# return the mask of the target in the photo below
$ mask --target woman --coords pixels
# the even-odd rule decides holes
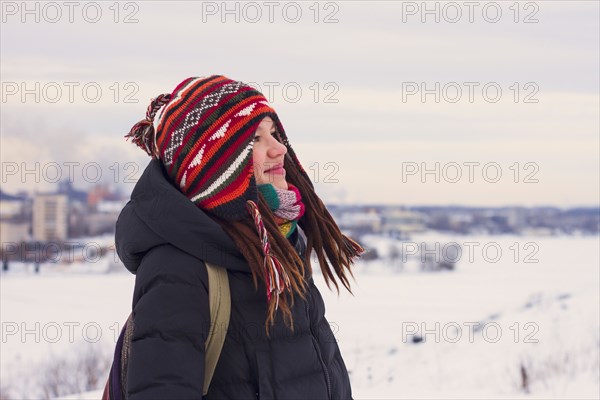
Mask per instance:
[[[116,224],[116,243],[119,256],[129,270],[136,275],[133,303],[134,324],[127,377],[127,399],[202,399],[204,368],[204,344],[210,323],[206,261],[226,268],[231,292],[231,316],[225,339],[206,399],[352,399],[349,375],[326,317],[323,299],[312,278],[311,253],[315,252],[328,287],[332,281],[340,293],[333,272],[350,292],[347,276],[354,259],[364,251],[362,247],[342,234],[320,199],[291,147],[279,118],[262,94],[246,84],[217,74],[206,78],[189,78],[180,83],[172,93],[160,95],[151,102],[145,119],[136,124],[127,136],[153,158],[136,185]],[[154,117],[159,113],[154,129]]]

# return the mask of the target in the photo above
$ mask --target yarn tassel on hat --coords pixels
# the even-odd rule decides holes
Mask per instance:
[[[280,262],[275,256],[270,254],[270,244],[267,235],[267,231],[262,220],[262,217],[255,202],[249,199],[246,204],[252,216],[261,240],[264,257],[264,261],[263,265],[265,272],[267,282],[267,298],[269,302],[272,296],[272,292],[275,292],[276,300],[276,305],[275,310],[278,310],[278,305],[279,295],[284,291],[286,287],[290,287],[290,281],[287,273]]]
[[[155,158],[159,157],[155,144],[155,133],[153,124],[154,118],[158,110],[165,104],[169,102],[171,98],[171,94],[165,93],[167,94],[162,94],[151,100],[151,102],[147,109],[146,118],[136,123],[124,137],[127,139],[131,138],[133,143],[145,151],[150,157]]]

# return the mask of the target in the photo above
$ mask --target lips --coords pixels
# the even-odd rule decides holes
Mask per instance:
[[[271,168],[270,168],[264,171],[267,172],[271,171],[274,170],[272,171],[283,169],[283,163],[279,163],[281,164],[277,164]]]

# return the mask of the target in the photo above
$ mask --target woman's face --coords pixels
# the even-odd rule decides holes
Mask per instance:
[[[260,123],[256,131],[253,148],[253,153],[254,173],[256,178],[257,184],[263,184],[270,183],[277,188],[284,189],[288,189],[288,185],[286,179],[286,172],[283,167],[285,154],[287,153],[287,149],[285,145],[279,142],[276,135],[276,128],[274,122],[271,117],[265,117]]]

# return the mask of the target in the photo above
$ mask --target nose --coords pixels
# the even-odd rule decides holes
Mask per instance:
[[[287,148],[283,143],[279,142],[276,138],[272,137],[271,145],[269,147],[268,153],[271,158],[277,158],[287,153]]]

